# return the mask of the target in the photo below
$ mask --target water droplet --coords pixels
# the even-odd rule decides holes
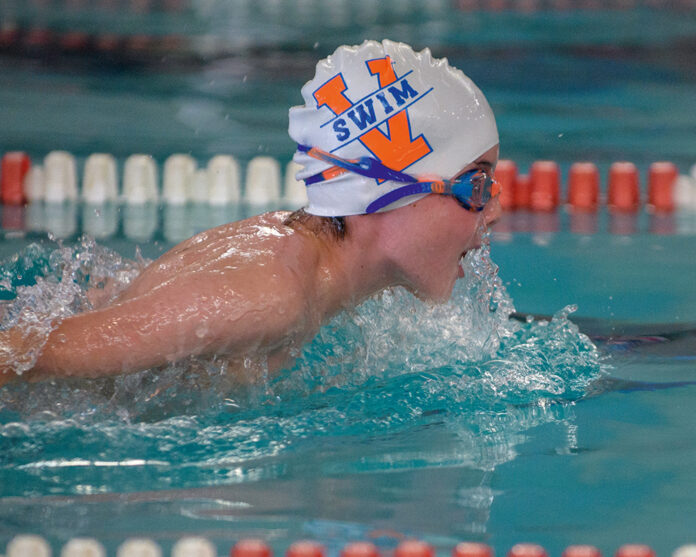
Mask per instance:
[[[208,326],[206,322],[200,322],[195,328],[195,335],[199,338],[201,339],[205,337],[208,332]]]

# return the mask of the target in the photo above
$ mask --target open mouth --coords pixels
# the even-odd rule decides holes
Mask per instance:
[[[463,278],[465,275],[463,268],[463,264],[464,258],[466,255],[467,251],[465,251],[461,253],[458,263],[458,278]]]

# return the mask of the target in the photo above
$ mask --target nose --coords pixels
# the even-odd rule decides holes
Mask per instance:
[[[496,196],[489,201],[484,208],[483,213],[483,219],[487,227],[493,226],[499,219],[502,213],[500,202],[498,197]]]

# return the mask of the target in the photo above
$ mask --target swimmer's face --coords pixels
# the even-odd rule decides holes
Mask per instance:
[[[483,233],[498,219],[501,211],[498,197],[491,199],[481,212],[472,212],[462,207],[454,197],[446,195],[430,195],[403,209],[409,209],[411,221],[404,229],[402,236],[407,236],[409,256],[399,262],[403,272],[405,286],[419,297],[436,301],[444,301],[450,298],[456,279],[464,276],[459,260],[469,251],[480,247]],[[482,155],[473,163],[461,169],[460,173],[476,168],[492,173],[498,160],[498,145]]]

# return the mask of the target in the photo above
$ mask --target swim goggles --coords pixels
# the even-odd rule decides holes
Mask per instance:
[[[489,173],[479,169],[472,169],[453,179],[421,180],[414,176],[394,170],[386,166],[377,159],[370,157],[363,157],[356,159],[344,159],[315,147],[298,144],[298,150],[316,159],[333,164],[330,168],[305,179],[305,184],[309,185],[328,180],[349,171],[374,179],[400,182],[406,184],[379,197],[367,206],[366,213],[374,213],[404,197],[426,193],[433,193],[453,196],[463,208],[475,212],[481,211],[489,200],[500,193],[500,186]]]

